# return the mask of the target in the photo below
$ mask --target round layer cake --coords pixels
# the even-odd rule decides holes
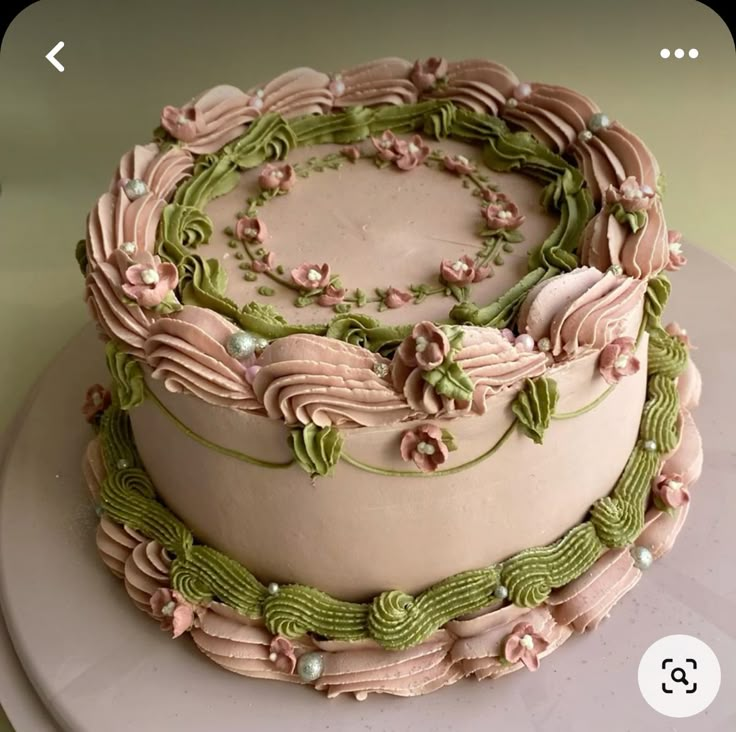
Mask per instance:
[[[641,141],[584,96],[562,87],[520,82],[507,68],[488,61],[405,60],[388,58],[330,75],[300,67],[246,93],[230,85],[213,88],[181,107],[165,107],[153,143],[130,150],[89,217],[87,238],[78,247],[88,303],[105,339],[113,388],[92,387],[84,409],[97,434],[85,458],[85,471],[101,513],[97,547],[138,606],[178,636],[188,631],[205,654],[237,673],[313,684],[329,693],[420,695],[469,675],[492,678],[523,667],[532,669],[573,632],[594,628],[651,563],[669,549],[686,516],[690,486],[699,475],[702,449],[689,410],[698,401],[700,384],[684,329],[660,324],[670,285],[666,272],[684,265],[679,234],[665,228],[657,163]]]

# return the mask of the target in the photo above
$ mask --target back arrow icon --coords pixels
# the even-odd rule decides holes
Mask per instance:
[[[45,57],[59,72],[64,72],[64,67],[55,57],[56,55],[65,45],[63,41],[57,43]]]

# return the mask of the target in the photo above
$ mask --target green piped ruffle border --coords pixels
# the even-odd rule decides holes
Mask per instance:
[[[292,638],[311,632],[335,640],[373,639],[386,649],[403,649],[416,645],[450,620],[486,607],[495,600],[494,591],[503,584],[512,603],[526,608],[544,603],[551,591],[579,578],[607,549],[629,545],[642,530],[651,484],[663,455],[673,449],[678,437],[680,405],[675,381],[685,364],[675,338],[662,330],[656,315],[650,329],[655,335],[649,342],[650,364],[646,398],[637,443],[611,493],[593,504],[588,519],[551,545],[525,550],[499,564],[455,574],[414,597],[395,589],[382,593],[367,603],[345,602],[317,589],[297,584],[285,585],[273,593],[244,567],[215,549],[197,544],[188,528],[156,499],[154,486],[145,472],[135,446],[129,420],[116,399],[100,422],[100,438],[107,475],[101,487],[101,508],[111,520],[130,527],[163,545],[174,557],[170,577],[173,588],[195,603],[215,599],[252,618],[262,618],[271,633]]]

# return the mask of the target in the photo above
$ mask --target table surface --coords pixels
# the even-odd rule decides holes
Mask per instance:
[[[96,556],[93,537],[96,520],[80,476],[79,458],[90,432],[82,420],[70,422],[86,385],[104,375],[101,350],[90,326],[68,345],[39,383],[36,397],[24,410],[0,478],[0,595],[9,629],[25,669],[63,729],[79,732],[125,732],[138,722],[142,706],[153,729],[170,729],[175,720],[179,732],[205,728],[215,715],[221,731],[241,729],[245,718],[261,729],[353,729],[418,730],[486,729],[488,722],[523,732],[575,732],[595,725],[600,732],[647,729],[656,732],[725,732],[736,727],[736,703],[727,690],[736,687],[736,637],[731,620],[736,612],[736,584],[728,547],[736,515],[736,493],[729,490],[736,465],[730,416],[736,409],[736,391],[716,388],[729,382],[736,353],[736,322],[717,322],[709,314],[733,310],[736,272],[705,253],[694,250],[687,271],[678,274],[668,316],[688,325],[707,390],[695,416],[705,443],[705,470],[695,489],[687,523],[672,553],[656,564],[596,633],[574,638],[544,661],[538,674],[515,674],[490,683],[463,682],[427,697],[407,700],[373,697],[360,704],[350,699],[328,700],[308,689],[242,678],[222,671],[201,657],[190,641],[172,643],[128,601],[119,582],[110,576]],[[707,711],[691,719],[673,720],[656,715],[642,700],[636,686],[636,669],[643,650],[661,636],[685,632],[700,637],[719,654],[723,676],[721,693]],[[44,598],[57,598],[51,620]]]

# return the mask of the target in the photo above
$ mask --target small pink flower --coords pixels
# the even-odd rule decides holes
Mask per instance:
[[[507,662],[514,663],[520,661],[531,671],[537,670],[539,666],[539,654],[549,647],[549,642],[536,632],[530,623],[519,623],[513,628],[512,632],[507,638],[504,644],[503,655]]]
[[[428,321],[424,321],[415,325],[410,336],[404,339],[397,351],[399,357],[408,367],[417,367],[424,371],[428,371],[441,365],[449,354],[451,349],[449,340],[441,328]]]
[[[253,271],[258,273],[269,272],[274,268],[275,262],[275,256],[274,252],[269,252],[262,256],[261,259],[253,261],[251,265]]]
[[[402,459],[408,462],[413,461],[422,472],[433,472],[447,460],[449,451],[442,438],[442,430],[435,425],[426,424],[403,433],[401,440],[400,449]]]
[[[682,343],[683,343],[688,350],[696,350],[696,347],[692,343],[686,330],[677,323],[676,322],[672,322],[665,327],[665,331],[670,335],[678,339]]]
[[[292,188],[296,181],[296,172],[292,165],[288,164],[281,166],[269,163],[261,171],[258,180],[259,186],[265,190],[278,190],[286,192]]]
[[[296,667],[297,660],[293,644],[286,638],[282,636],[275,636],[272,640],[269,647],[269,659],[274,665],[278,671],[289,674],[293,673]]]
[[[687,486],[680,474],[667,475],[659,474],[654,478],[652,488],[652,493],[655,503],[660,509],[665,510],[668,508],[677,508],[689,502],[690,497]]]
[[[453,156],[445,155],[443,159],[444,167],[449,171],[457,174],[458,175],[464,175],[472,172],[475,170],[475,166],[463,155],[457,155]]]
[[[133,264],[125,269],[122,288],[126,295],[143,307],[150,308],[158,306],[178,284],[178,270],[174,264],[167,262],[162,262],[159,256],[155,256],[148,252],[141,252],[132,260]]]
[[[340,153],[346,158],[354,162],[358,160],[361,156],[360,150],[357,146],[353,145],[354,146],[348,146],[341,148]]]
[[[608,188],[605,194],[606,203],[610,205],[620,203],[626,213],[630,213],[640,211],[648,210],[655,201],[655,193],[649,186],[639,184],[638,180],[633,176],[629,176],[617,188],[612,185]]]
[[[418,135],[414,135],[410,141],[399,140],[396,145],[396,149],[399,154],[393,163],[400,169],[406,171],[413,169],[424,162],[430,153],[430,146]]]
[[[104,412],[111,403],[111,393],[100,384],[95,384],[87,390],[84,403],[82,407],[82,411],[88,423],[92,423],[96,422],[97,417]]]
[[[191,142],[197,138],[204,130],[204,122],[198,109],[192,106],[180,108],[169,105],[164,107],[161,118],[161,124],[173,137],[184,142]]]
[[[391,309],[396,309],[410,302],[413,298],[411,293],[389,286],[386,291],[383,300],[385,306]]]
[[[257,217],[250,217],[247,216],[239,218],[236,225],[235,233],[238,238],[249,241],[254,241],[262,243],[266,240],[268,233],[266,225]]]
[[[382,134],[380,138],[371,137],[371,141],[375,148],[380,159],[391,162],[395,160],[399,154],[395,147],[399,141],[397,137],[389,130],[385,130]]]
[[[446,59],[439,57],[431,57],[425,60],[417,60],[414,65],[410,75],[410,79],[419,92],[427,91],[436,86],[437,82],[444,79],[447,74],[448,65]]]
[[[599,371],[608,384],[618,384],[623,377],[635,374],[639,371],[641,365],[639,360],[634,354],[635,342],[633,338],[622,337],[616,339],[604,347],[600,353],[598,365]]]
[[[668,230],[669,261],[665,268],[670,271],[674,271],[678,270],[686,264],[687,260],[683,253],[681,244],[682,234],[678,231],[672,230]]]
[[[460,259],[454,261],[448,260],[442,260],[440,268],[440,274],[443,281],[449,284],[466,284],[478,281],[484,277],[478,278],[478,273],[473,259],[467,255],[463,255]],[[484,276],[488,275],[489,268],[484,268],[483,272]]]
[[[161,629],[172,632],[172,637],[177,638],[192,627],[195,622],[195,606],[188,602],[177,591],[166,588],[160,588],[153,593],[150,599],[150,605],[153,616],[160,621]]]
[[[317,301],[320,306],[327,307],[333,306],[342,302],[346,294],[346,289],[342,288],[338,288],[331,284],[328,284],[323,293],[319,296]]]
[[[483,198],[488,201],[488,205],[483,210],[489,228],[493,230],[510,230],[518,228],[524,222],[524,216],[520,215],[517,206],[504,195],[493,192],[489,189],[485,189],[482,194]]]
[[[325,287],[329,283],[330,267],[326,262],[321,265],[304,263],[291,271],[292,280],[303,289],[311,290]]]

